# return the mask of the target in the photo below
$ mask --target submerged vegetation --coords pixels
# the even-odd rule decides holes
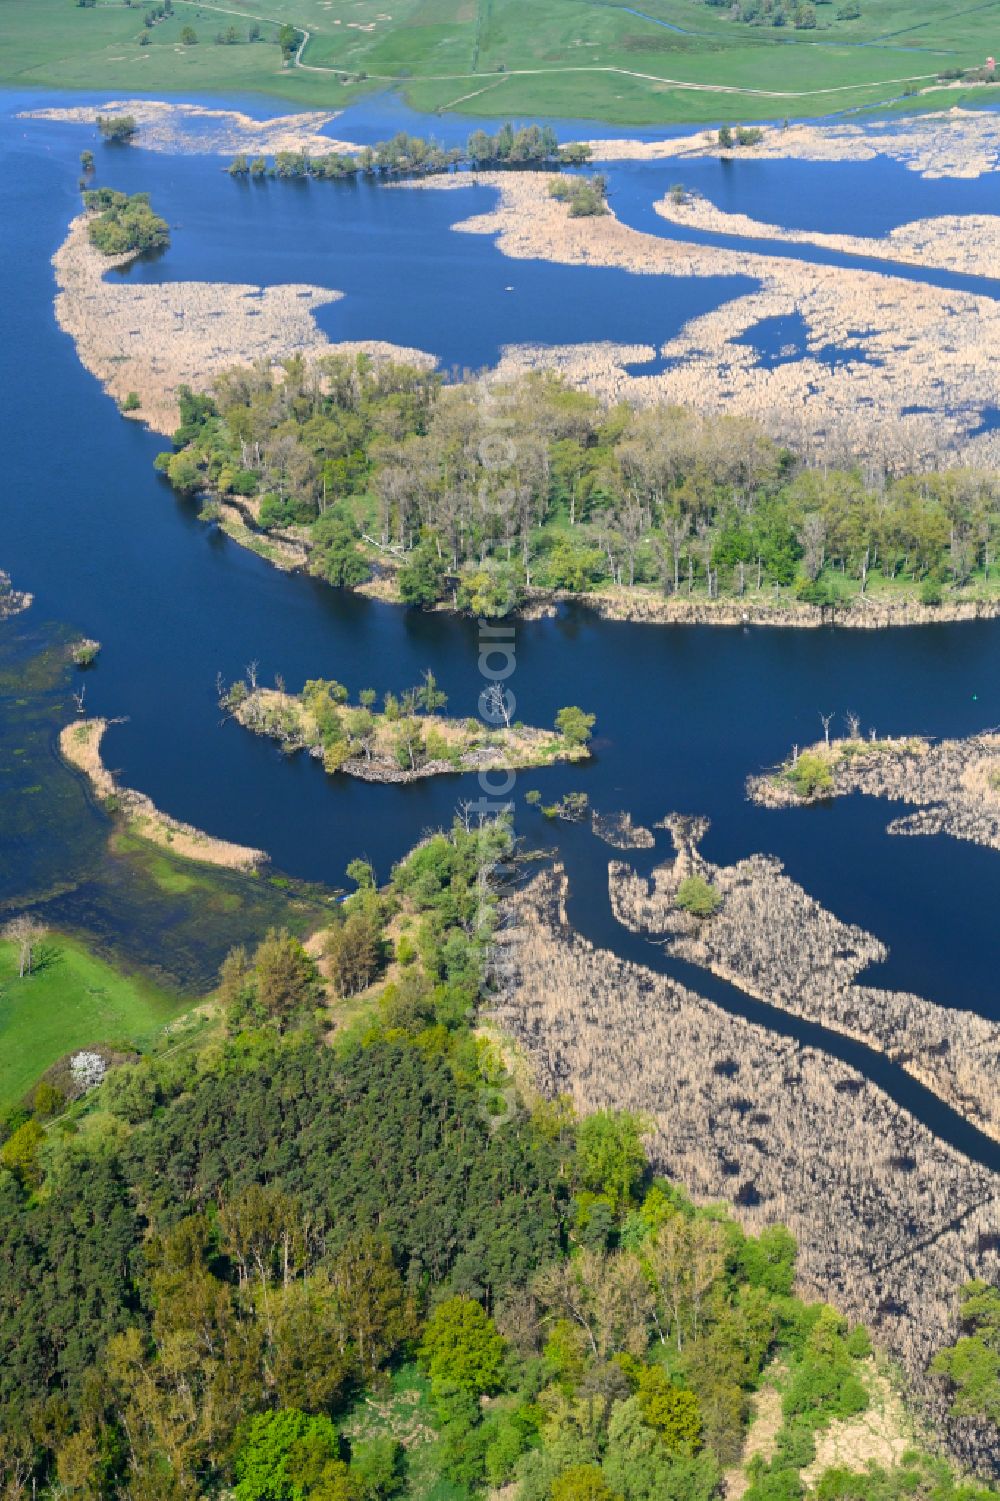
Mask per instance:
[[[498,917],[498,881],[511,857],[510,833],[502,823],[432,835],[402,861],[381,890],[364,861],[349,867],[357,889],[308,949],[278,928],[222,965],[214,1030],[185,1048],[155,1047],[135,1062],[80,1059],[75,1104],[44,1088],[0,1126],[0,1241],[7,1270],[0,1326],[0,1471],[7,1491],[182,1498],[233,1492],[240,1501],[370,1501],[441,1494],[463,1501],[508,1484],[517,1500],[710,1501],[740,1456],[755,1394],[766,1381],[780,1382],[782,1415],[773,1453],[750,1462],[747,1478],[756,1501],[807,1494],[801,1473],[815,1458],[817,1435],[867,1408],[872,1370],[870,1339],[827,1305],[794,1296],[796,1243],[780,1225],[748,1237],[724,1207],[697,1209],[673,1184],[651,1177],[643,1148],[643,1121],[604,1111],[577,1122],[565,1101],[523,1098],[498,1048],[473,1029]],[[921,1494],[910,1475],[933,1475],[938,1498],[991,1492],[956,1492],[946,1466],[914,1455],[879,1479],[884,1494]],[[808,1489],[818,1497],[868,1495],[840,1470]]]
[[[166,222],[152,211],[149,193],[128,194],[106,187],[84,190],[83,197],[85,208],[94,216],[87,227],[91,243],[102,253],[109,256],[165,248],[169,242],[169,229]]]
[[[378,571],[406,603],[429,606],[445,599],[481,614],[500,615],[516,608],[530,588],[584,595],[640,585],[679,600],[781,601],[826,612],[868,601],[908,600],[913,607],[929,581],[946,601],[996,596],[1000,485],[990,472],[956,469],[920,475],[807,467],[749,420],[734,416],[708,417],[677,407],[608,406],[548,374],[446,385],[438,373],[331,354],[310,365],[294,357],[278,372],[262,367],[235,369],[215,380],[210,395],[183,389],[175,452],[161,455],[157,464],[182,494],[208,490],[237,503],[264,532],[290,529],[311,548],[311,570],[338,586],[356,586]]]

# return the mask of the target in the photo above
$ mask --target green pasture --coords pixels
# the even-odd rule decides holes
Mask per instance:
[[[847,109],[889,106],[906,94],[916,104],[944,69],[977,66],[1000,49],[1000,0],[923,0],[862,0],[858,19],[838,19],[838,0],[816,6],[816,29],[749,27],[700,0],[645,0],[640,17],[613,0],[264,0],[176,0],[173,16],[146,28],[142,1],[100,0],[93,8],[68,0],[0,0],[0,82],[10,85],[102,89],[119,98],[135,91],[166,93],[260,92],[304,106],[341,107],[364,90],[398,86],[419,109],[527,116],[568,115],[627,124],[814,116]],[[308,34],[301,56],[284,63],[275,37],[285,22]],[[236,45],[219,45],[214,37],[234,25],[241,39]],[[193,26],[198,44],[182,46],[181,32]],[[261,41],[245,40],[253,22],[260,26]],[[994,91],[964,91],[981,100]]]

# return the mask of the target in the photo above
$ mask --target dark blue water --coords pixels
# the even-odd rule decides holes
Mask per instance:
[[[327,776],[307,758],[286,759],[268,743],[220,721],[214,682],[258,658],[263,681],[280,672],[292,688],[311,676],[337,676],[352,688],[399,689],[432,664],[456,712],[474,713],[480,686],[475,623],[384,607],[278,571],[201,525],[150,468],[162,440],[119,418],[53,322],[51,256],[75,210],[79,132],[8,123],[0,195],[4,338],[0,343],[5,429],[0,564],[36,593],[31,629],[50,619],[99,638],[105,648],[88,681],[88,711],[130,717],[108,733],[107,762],[174,816],[270,852],[276,866],[298,876],[337,883],[354,855],[369,855],[382,873],[426,829],[449,821],[458,800],[478,793],[472,778],[440,778],[405,788],[384,788]],[[602,942],[626,942],[608,913],[605,847],[581,831],[545,825],[522,804],[523,791],[580,788],[603,810],[627,807],[646,825],[673,810],[711,815],[707,857],[726,863],[757,850],[772,852],[823,905],[875,932],[892,951],[874,981],[999,1017],[997,911],[1000,865],[993,853],[950,840],[889,838],[890,805],[855,798],[820,807],[771,814],[744,801],[744,776],[819,735],[819,712],[852,710],[879,732],[965,735],[1000,721],[1000,626],[989,623],[877,633],[663,628],[604,624],[576,609],[555,620],[517,624],[515,693],[524,720],[546,725],[567,701],[598,714],[597,756],[582,768],[522,773],[518,780],[519,825],[528,837],[564,845],[580,927]],[[350,324],[352,332],[436,347],[429,336],[436,322],[457,324],[440,336],[459,364],[479,364],[484,345],[510,327],[482,300],[488,335],[475,326],[459,288],[477,278],[461,268],[483,242],[444,232],[461,194],[342,194],[326,185],[252,195],[199,162],[127,152],[122,172],[136,174],[178,222],[172,248],[153,272],[239,279],[319,280],[340,286],[351,268],[343,215],[373,242],[400,242],[389,211],[405,215],[420,256],[420,274],[408,276],[396,250],[371,263],[368,291],[357,273],[351,300],[383,301],[382,322]],[[577,339],[633,316],[626,282],[652,293],[654,277],[605,281],[556,270],[547,292],[576,308],[535,303],[535,340],[572,328]],[[32,890],[32,852],[6,842],[0,826],[0,884],[8,897]],[[914,1084],[882,1061],[884,1086],[927,1120],[934,1114]],[[507,282],[529,287],[537,266],[501,261]],[[434,233],[447,271],[432,277]],[[780,1024],[805,1038],[806,1026],[784,1017]],[[646,863],[669,853],[665,835]],[[621,299],[606,312],[593,306],[602,297]],[[653,303],[655,318],[668,318],[671,306]],[[829,1035],[831,1053],[851,1045]],[[141,954],[144,934],[128,935]]]

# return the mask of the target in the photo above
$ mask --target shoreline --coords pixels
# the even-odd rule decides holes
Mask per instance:
[[[0,568],[0,623],[14,618],[25,611],[32,605],[34,598],[32,593],[14,588],[9,574]]]
[[[76,217],[53,260],[57,282],[56,319],[74,340],[81,362],[119,402],[137,390],[141,407],[131,415],[168,436],[178,423],[176,392],[181,383],[203,391],[214,375],[236,364],[263,358],[273,364],[295,352],[312,361],[329,354],[359,352],[431,367],[435,360],[425,352],[379,342],[329,343],[316,326],[313,310],[342,296],[335,290],[289,284],[269,288],[213,283],[130,284],[108,279],[105,272],[133,257],[104,257],[88,244],[85,213]],[[835,410],[817,396],[809,405],[828,421],[826,447],[865,445],[854,408],[858,381],[887,381],[881,367],[852,363],[848,381],[810,357],[768,372],[756,368],[753,349],[732,341],[787,295],[764,287],[690,323],[663,350],[694,352],[700,343],[714,354],[694,353],[658,376],[630,376],[623,366],[645,352],[614,345],[581,345],[541,350],[508,347],[489,379],[505,379],[525,369],[551,367],[578,386],[610,399],[671,402],[708,411],[724,409],[734,397],[729,387],[741,387],[753,417],[763,402],[781,411],[782,390],[791,410],[797,386],[824,371],[825,393],[855,412],[841,432]],[[503,252],[516,257],[538,256],[565,264],[607,264],[651,274],[696,275],[735,269],[733,252],[693,247],[633,231],[613,217],[573,220],[548,196],[544,174],[485,173],[461,178],[431,178],[393,188],[458,189],[479,182],[498,189],[499,202],[489,213],[455,224],[456,232],[493,234]],[[859,597],[833,611],[793,600],[755,597],[690,598],[639,586],[584,594],[535,594],[522,614],[549,613],[566,598],[609,620],[666,624],[759,625],[813,628],[830,623],[860,629],[991,619],[1000,616],[1000,596],[947,597],[937,606],[922,605],[917,597]],[[220,526],[232,539],[285,570],[309,567],[309,544],[295,533],[269,534],[255,530],[250,509],[220,497]],[[928,315],[936,301],[924,302],[925,287],[869,272],[850,273],[860,291],[888,297],[895,319],[902,317],[914,297]],[[880,429],[878,441],[888,446],[940,439],[937,415],[908,417],[900,430],[877,404],[864,420]],[[796,277],[803,268],[823,290],[827,330],[810,332],[810,342],[839,336],[831,298],[839,272],[787,261]],[[980,341],[987,312],[1000,342],[1000,305],[954,293],[956,306],[968,298],[969,331]],[[981,381],[963,344],[937,355],[965,381]],[[925,326],[892,379],[899,393],[930,334]],[[376,577],[359,591],[390,602],[397,591],[374,559]],[[980,460],[1000,449],[1000,431],[971,444]],[[801,429],[785,436],[807,456],[818,439]],[[771,279],[774,259],[759,258]],[[895,339],[891,318],[881,341]],[[657,261],[635,261],[640,249]],[[936,381],[935,366],[923,378]],[[917,400],[908,383],[907,400]]]
[[[114,798],[124,814],[129,829],[137,835],[181,858],[250,874],[256,873],[268,860],[266,852],[237,844],[205,833],[160,811],[147,795],[120,785],[101,758],[101,741],[110,721],[103,718],[79,720],[64,727],[59,736],[59,752],[67,764],[85,775],[93,792],[101,801]]]

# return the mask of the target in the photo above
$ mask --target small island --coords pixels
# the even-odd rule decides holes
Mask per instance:
[[[9,574],[0,568],[0,621],[11,618],[25,610],[32,604],[33,596],[29,593],[15,588]]]
[[[405,783],[436,774],[543,766],[557,762],[587,759],[595,717],[571,706],[558,711],[553,732],[507,720],[505,694],[487,689],[479,702],[483,719],[449,717],[442,712],[448,701],[428,669],[420,685],[398,696],[387,692],[378,710],[374,689],[363,689],[352,706],[347,688],[336,680],[309,680],[299,694],[288,693],[280,681],[272,690],[258,685],[254,668],[222,693],[221,704],[242,727],[276,740],[290,753],[304,750],[321,761],[329,774],[340,772],[373,782]]]
[[[801,749],[797,745],[781,766],[747,780],[748,798],[763,806],[779,808],[819,802],[854,792],[912,804],[917,811],[892,820],[887,827],[890,834],[913,835],[942,833],[1000,850],[1000,735],[989,733],[933,743],[925,737],[863,738],[853,717],[846,737],[828,739]]]

